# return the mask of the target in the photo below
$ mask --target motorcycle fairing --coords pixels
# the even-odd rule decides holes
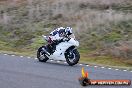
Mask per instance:
[[[64,55],[66,50],[70,47],[73,46],[79,46],[79,42],[75,40],[73,39],[75,38],[72,38],[68,41],[62,42],[56,46],[56,50],[55,51],[52,55],[48,56],[49,59],[60,60],[61,60],[65,61],[66,59],[65,60],[65,55]]]

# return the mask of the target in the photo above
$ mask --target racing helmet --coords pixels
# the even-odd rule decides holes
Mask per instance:
[[[60,27],[57,29],[66,29],[64,27]]]
[[[59,34],[61,34],[65,33],[65,28],[63,27],[59,27],[58,30]]]
[[[66,27],[65,30],[65,34],[67,35],[71,35],[72,33],[72,28],[70,27]]]

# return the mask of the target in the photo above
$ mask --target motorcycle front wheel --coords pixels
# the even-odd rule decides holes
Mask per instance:
[[[73,50],[69,50],[69,51],[65,53],[65,57],[67,62],[70,66],[72,66],[78,63],[80,58],[80,55],[78,51],[76,50],[78,49],[71,49]]]

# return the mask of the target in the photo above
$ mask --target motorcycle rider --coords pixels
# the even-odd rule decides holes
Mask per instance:
[[[72,33],[72,28],[70,27],[65,27],[67,28],[61,27],[60,27],[56,29],[51,32],[49,37],[48,38],[48,43],[47,48],[48,48],[50,52],[49,51],[50,54],[54,53],[55,49],[56,49],[56,45],[57,45],[62,42],[67,41],[68,41],[68,37],[71,36],[72,36],[73,32]]]

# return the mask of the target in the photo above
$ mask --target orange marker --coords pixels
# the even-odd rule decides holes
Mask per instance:
[[[81,74],[82,72],[82,77],[79,78],[79,81],[82,86],[93,85],[131,85],[131,81],[129,80],[125,80],[127,79],[123,80],[120,79],[119,81],[118,79],[114,80],[93,80],[88,78],[88,72],[86,72],[84,71],[84,67],[82,67]]]

